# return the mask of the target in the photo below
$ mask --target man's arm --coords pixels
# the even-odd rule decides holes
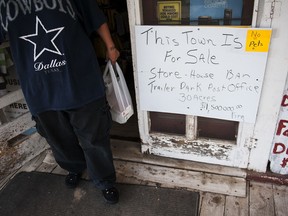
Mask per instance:
[[[116,48],[111,36],[109,28],[107,24],[108,23],[104,23],[98,28],[97,32],[101,38],[104,42],[106,46],[107,50],[107,57],[110,61],[111,59],[112,64],[115,64],[117,60],[120,55],[119,51]]]

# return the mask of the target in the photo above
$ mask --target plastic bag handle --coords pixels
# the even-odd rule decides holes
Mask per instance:
[[[115,71],[113,66],[110,60],[107,63],[106,67],[104,71],[103,77],[108,76],[108,73],[110,73],[110,78],[111,76],[112,83],[116,84],[118,82],[117,80]],[[123,75],[122,71],[118,63],[116,61],[115,65],[115,69],[117,70],[119,76],[119,80],[123,87],[123,83],[125,79]],[[118,88],[118,92],[120,92],[119,85],[114,85],[114,88]],[[131,101],[131,99],[126,96],[128,95],[124,95],[125,99]],[[122,102],[123,104],[123,98],[118,98]]]

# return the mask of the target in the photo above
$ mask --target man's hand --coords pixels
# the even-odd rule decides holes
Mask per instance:
[[[111,61],[112,64],[114,65],[119,57],[120,55],[120,53],[115,46],[111,46],[113,47],[110,47],[107,49],[106,58]]]

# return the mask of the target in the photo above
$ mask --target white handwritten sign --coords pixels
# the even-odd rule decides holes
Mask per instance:
[[[271,33],[270,29],[237,28],[217,27],[168,26],[136,26],[136,41],[137,63],[138,83],[140,98],[140,110],[154,111],[192,115],[223,119],[236,121],[255,122],[264,74],[269,46]]]

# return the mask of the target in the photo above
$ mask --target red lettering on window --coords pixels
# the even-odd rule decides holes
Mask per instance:
[[[288,123],[288,121],[286,120],[280,120],[278,126],[277,130],[276,135],[278,135],[278,136],[282,134],[281,133],[283,134],[281,135],[287,136],[288,136],[288,130],[286,130],[282,133],[282,130],[284,127],[285,129]]]
[[[288,95],[284,95],[282,99],[281,106],[285,107],[288,106]]]
[[[288,158],[285,158],[282,160],[282,164],[281,165],[283,168],[286,167],[288,160]]]
[[[280,154],[284,152],[286,148],[284,144],[282,143],[275,143],[273,150],[273,154]]]

